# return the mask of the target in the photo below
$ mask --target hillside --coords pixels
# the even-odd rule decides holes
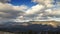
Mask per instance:
[[[28,22],[7,22],[3,24],[0,24],[0,30],[5,31],[15,32],[18,31],[24,31],[22,32],[31,30],[36,31],[49,31],[47,30],[56,31],[60,31],[60,22],[54,21],[30,21]]]

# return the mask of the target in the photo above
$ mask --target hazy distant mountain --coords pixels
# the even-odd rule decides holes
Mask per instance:
[[[43,30],[46,31],[50,30],[55,31],[59,31],[60,29],[60,22],[54,21],[30,21],[28,22],[5,22],[4,24],[0,24],[0,30],[4,30],[11,31],[19,31],[17,30],[22,31],[29,31],[27,30],[39,31]]]

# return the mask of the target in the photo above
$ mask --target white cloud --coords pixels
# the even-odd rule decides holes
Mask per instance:
[[[20,5],[22,6],[13,6],[13,10],[21,11],[25,11],[28,7],[24,5]]]
[[[53,10],[52,13],[52,15],[60,15],[60,10]]]
[[[44,6],[42,5],[37,4],[36,6],[32,6],[31,8],[26,11],[26,14],[33,14],[38,12],[44,8]]]
[[[20,6],[14,6],[15,5],[9,4],[9,3],[2,3],[2,2],[0,2],[0,17],[2,18],[0,20],[2,20],[2,22],[4,22],[4,19],[6,21],[10,20],[10,19],[13,19],[16,18],[17,16],[23,15],[23,13],[26,13],[24,11],[29,7],[26,6],[25,5],[20,5]],[[0,22],[1,22],[1,21]]]
[[[47,7],[52,7],[53,6],[52,2],[53,4],[53,0],[32,0],[33,2],[37,2],[37,3],[45,5]]]
[[[2,0],[0,0],[0,17],[4,18],[4,19],[13,19],[13,18],[17,18],[17,19],[23,19],[23,20],[38,20],[38,19],[40,20],[43,19],[44,20],[44,19],[50,19],[53,18],[53,16],[57,16],[60,15],[60,10],[54,10],[52,8],[54,5],[52,4],[53,0],[32,0],[33,2],[37,2],[39,4],[35,5],[28,9],[27,9],[28,7],[24,5],[21,5],[21,6],[15,6],[11,4],[6,3],[6,1],[10,1],[10,0],[2,1]],[[4,2],[5,2],[5,3]],[[26,10],[27,9],[27,10]],[[58,12],[57,12],[58,11]]]
[[[40,19],[44,20],[49,19],[47,20],[51,19],[50,20],[54,18],[55,17],[56,18],[57,16],[58,18],[60,14],[60,10],[52,10],[56,8],[53,8],[54,5],[52,3],[55,1],[51,0],[33,0],[33,2],[37,2],[38,4],[33,6],[29,9],[28,9],[23,17],[28,20],[42,20]]]
[[[15,6],[11,4],[6,3],[4,4],[5,3],[0,3],[0,10],[12,10],[21,11],[27,9],[27,6],[23,5],[19,6]]]

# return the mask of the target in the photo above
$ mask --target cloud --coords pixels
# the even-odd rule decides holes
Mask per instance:
[[[54,2],[53,0],[32,0],[33,2],[39,3],[37,5],[35,5],[28,9],[27,11],[25,11],[25,15],[24,14],[22,19],[25,19],[25,20],[49,20],[50,19],[50,20],[54,18],[60,17],[59,15],[60,15],[60,11],[59,8],[56,8],[57,7],[53,8],[54,7],[53,1]],[[56,8],[56,9],[55,9]]]
[[[12,1],[10,0],[0,0],[0,2],[5,3]]]
[[[58,19],[55,19],[59,17],[60,18],[60,9],[59,8],[58,9],[57,8],[55,9],[55,8],[53,8],[55,6],[52,4],[54,1],[53,0],[32,0],[33,2],[39,3],[37,5],[32,6],[31,8],[27,9],[28,7],[24,5],[20,5],[20,6],[15,6],[6,2],[10,2],[10,0],[0,0],[0,22],[13,21],[13,20],[17,22],[18,21],[18,22],[25,21],[25,20],[28,20],[29,21],[29,20],[58,20]],[[55,25],[53,23],[50,23],[48,25],[50,24],[50,25]],[[59,3],[58,4],[59,5]],[[60,20],[60,19],[59,19]]]
[[[24,16],[26,20],[36,20],[36,18],[38,15],[39,14],[43,11],[40,10],[43,10],[44,6],[39,4],[38,4],[34,6],[33,6],[29,9],[27,10],[25,15]]]
[[[6,3],[4,4],[5,3],[0,3],[0,10],[8,10],[6,9],[11,10],[21,11],[27,9],[27,6],[23,5],[17,6],[15,6],[11,4]]]
[[[9,3],[6,3],[6,1],[9,1],[10,2],[11,0],[4,0],[4,1],[0,0],[0,17],[5,19],[13,19],[16,18],[16,19],[20,19],[20,20],[46,20],[46,19],[51,19],[55,17],[60,17],[59,15],[60,15],[60,10],[58,10],[52,7],[54,7],[54,4],[53,3],[54,1],[53,0],[32,0],[34,2],[38,3],[37,5],[35,5],[28,9],[27,9],[28,7],[24,5],[20,5],[20,6],[14,6],[15,5],[9,4]],[[4,2],[5,2],[5,3]],[[55,9],[55,10],[54,9]],[[57,12],[58,11],[58,12]]]
[[[60,9],[60,2],[56,2],[56,6],[54,7],[58,6]]]
[[[20,5],[22,6],[13,6],[13,9],[19,11],[25,11],[28,7],[24,5]]]
[[[24,12],[28,7],[24,5],[16,6],[13,5],[8,3],[4,3],[0,2],[0,17],[1,17],[0,21],[1,19],[3,23],[5,19],[5,21],[7,21],[13,19],[14,19],[19,16],[24,14],[26,12]]]
[[[44,6],[42,5],[37,4],[36,6],[32,6],[31,8],[26,11],[26,14],[33,14],[37,12],[38,12],[44,8]]]
[[[48,8],[51,8],[52,6],[52,4],[50,4],[54,1],[50,0],[32,0],[33,2],[37,2],[38,4],[34,6],[33,6],[29,9],[26,11],[26,15],[24,15],[25,19],[37,20],[37,18],[41,19],[48,19],[49,15],[48,18],[46,15],[50,14],[52,10]],[[47,11],[47,9],[48,9],[48,10]],[[42,17],[43,17],[44,18],[42,18]]]
[[[55,2],[52,0],[32,0],[33,2],[37,2],[37,3],[45,5],[47,7],[52,7],[54,5],[51,3]]]

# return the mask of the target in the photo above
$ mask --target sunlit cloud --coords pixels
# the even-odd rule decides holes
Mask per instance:
[[[35,2],[39,4],[33,6],[26,11],[24,17],[25,19],[30,20],[39,20],[43,19],[44,20],[49,19],[47,20],[51,19],[50,20],[54,18],[54,17],[57,18],[60,14],[60,10],[57,8],[58,9],[52,8],[56,6],[53,4],[54,0],[33,0],[31,1]]]
[[[8,3],[4,3],[5,1],[9,1],[8,0],[2,1],[4,0],[0,0],[0,18],[1,16],[0,22],[4,22],[4,20],[7,21],[13,19],[14,19],[19,16],[22,15],[24,15],[22,14],[26,12],[24,12],[28,7],[24,5],[16,6],[13,5]]]
[[[54,0],[32,0],[32,2],[38,3],[30,8],[25,5],[15,6],[7,2],[11,2],[11,0],[0,0],[0,18],[1,16],[3,20],[3,18],[6,19],[10,19],[8,20],[12,19],[17,20],[15,19],[22,20],[49,20],[50,18],[50,20],[54,18],[60,17],[59,14],[60,16],[60,11],[57,7],[57,9],[54,8],[56,8],[54,4],[53,5]],[[57,5],[60,5],[58,2]]]

